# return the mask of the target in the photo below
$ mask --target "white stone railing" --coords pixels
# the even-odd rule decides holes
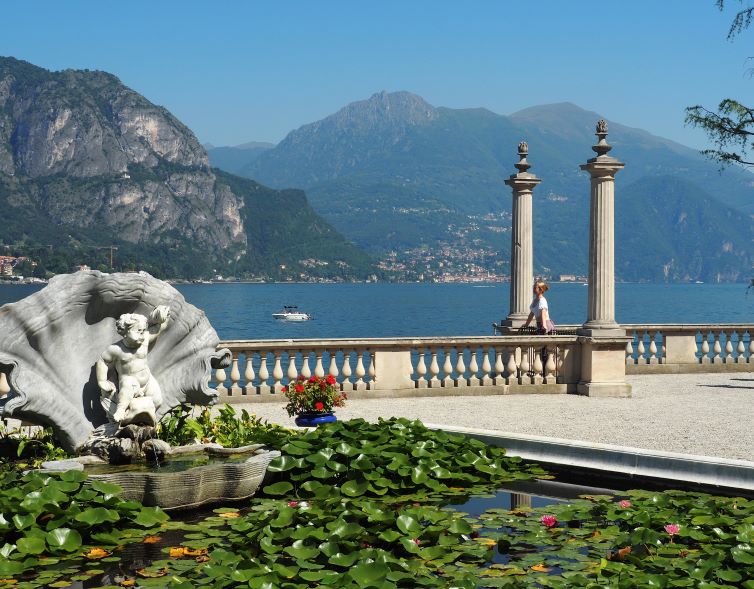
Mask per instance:
[[[626,357],[627,373],[656,372],[706,372],[729,371],[754,371],[754,324],[657,324],[651,325],[627,324],[622,326],[626,331],[626,335],[632,338],[626,346]]]
[[[230,367],[216,371],[214,382],[223,402],[282,400],[281,388],[299,375],[334,376],[341,390],[363,396],[458,394],[499,394],[518,392],[564,393],[575,391],[578,378],[577,338],[570,336],[508,336],[502,337],[363,339],[234,341],[223,341],[219,346],[231,349],[233,358]]]

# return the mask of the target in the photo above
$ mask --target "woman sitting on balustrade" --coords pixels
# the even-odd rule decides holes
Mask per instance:
[[[548,304],[544,294],[550,288],[544,281],[538,280],[533,284],[533,291],[534,297],[530,306],[530,313],[525,323],[521,329],[527,328],[532,321],[536,319],[537,327],[537,333],[541,335],[555,333],[555,328],[554,324],[550,318]]]

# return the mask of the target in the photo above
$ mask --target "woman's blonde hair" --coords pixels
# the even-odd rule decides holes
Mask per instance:
[[[545,282],[541,280],[537,280],[536,282],[535,280],[534,286],[537,290],[541,290],[543,293],[550,289],[549,288],[549,287],[546,282]]]

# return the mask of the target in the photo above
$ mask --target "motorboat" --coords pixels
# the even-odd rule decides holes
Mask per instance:
[[[311,319],[310,315],[304,312],[298,310],[297,306],[293,305],[285,305],[283,310],[272,314],[273,318],[275,319],[287,321],[306,321]]]

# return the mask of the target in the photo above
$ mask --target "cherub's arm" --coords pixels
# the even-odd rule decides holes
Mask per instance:
[[[170,316],[170,310],[168,306],[160,305],[153,310],[149,318],[149,324],[150,342],[153,342],[166,327]]]
[[[116,346],[109,346],[103,353],[101,357],[97,362],[95,367],[97,383],[102,392],[107,393],[112,393],[116,391],[116,385],[107,378],[109,368],[115,361],[118,350]]]

